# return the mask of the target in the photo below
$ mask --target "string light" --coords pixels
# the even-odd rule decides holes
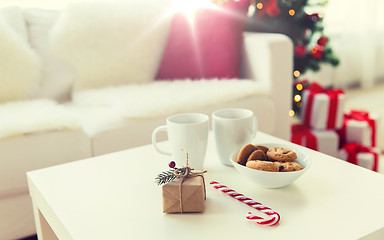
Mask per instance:
[[[289,112],[289,116],[292,117],[295,115],[295,111],[294,110],[290,110]]]
[[[301,91],[303,89],[303,85],[299,83],[299,84],[296,85],[296,89],[299,91]]]
[[[289,12],[288,12],[290,16],[294,16],[295,12],[295,10],[291,9],[290,8]]]
[[[299,72],[301,71],[295,70],[293,74],[296,78],[300,76],[301,73]]]
[[[303,102],[298,102],[297,105],[297,107],[301,108],[303,104],[301,103]]]
[[[301,100],[301,96],[298,94],[297,93],[294,97],[294,99],[297,103],[298,102]]]
[[[262,9],[263,8],[263,4],[261,3],[257,3],[256,7],[259,9]]]

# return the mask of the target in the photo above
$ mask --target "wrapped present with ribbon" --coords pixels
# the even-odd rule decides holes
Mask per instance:
[[[343,112],[345,100],[345,95],[343,90],[339,89],[327,89],[323,87],[319,84],[314,81],[308,88],[304,90],[302,96],[303,101],[302,116],[301,114],[302,121],[305,125],[314,129],[320,130],[331,129],[339,129],[342,127],[343,119]]]
[[[335,130],[317,130],[311,129],[303,124],[294,124],[291,128],[292,132],[291,137],[291,142],[298,144],[317,151],[336,157],[338,155],[339,137]]]
[[[348,143],[343,146],[339,152],[339,158],[348,162],[377,172],[378,170],[378,162],[380,151],[381,150],[377,148],[367,147],[359,144],[353,143]]]
[[[191,169],[188,163],[188,153],[185,154],[187,159],[185,167],[180,168],[176,168],[174,162],[170,165],[171,169],[158,175],[156,178],[158,185],[163,184],[162,188],[163,206],[163,213],[177,213],[200,212],[204,212],[205,206],[206,193],[204,177],[203,174],[207,171],[200,171],[196,172]]]
[[[340,147],[347,143],[355,143],[371,147],[377,147],[377,141],[378,137],[377,134],[377,130],[379,115],[374,113],[369,113],[365,111],[361,110],[352,110],[349,112],[344,114],[343,126],[338,132],[340,136]]]

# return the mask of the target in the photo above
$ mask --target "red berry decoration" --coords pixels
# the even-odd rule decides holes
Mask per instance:
[[[176,163],[173,161],[172,161],[167,165],[171,168],[175,168],[176,167]]]
[[[306,46],[302,45],[297,45],[299,46],[296,46],[294,50],[295,54],[295,56],[300,57],[302,57],[306,55],[307,49],[306,51]]]
[[[315,23],[319,21],[320,17],[318,13],[313,13],[315,14],[309,14],[311,15],[306,14],[306,18],[311,21]]]
[[[276,6],[278,5],[272,5],[268,10],[268,12],[271,17],[275,17],[279,15],[280,13],[280,9]]]
[[[261,9],[258,10],[257,13],[258,16],[261,17],[267,14],[271,16],[272,17],[276,17],[280,14],[280,10],[278,6],[278,0],[269,0],[267,1],[263,1]]]
[[[320,45],[316,44],[318,45],[315,45],[313,49],[310,52],[310,53],[313,57],[314,58],[318,60],[321,60],[323,58],[324,52],[324,47]]]
[[[326,37],[320,37],[317,42],[319,45],[324,46],[327,44],[328,40]]]

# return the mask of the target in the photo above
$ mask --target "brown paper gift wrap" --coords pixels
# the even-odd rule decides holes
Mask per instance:
[[[205,206],[205,185],[204,180],[202,176],[197,176],[193,177],[187,177],[183,179],[179,179],[166,184],[162,186],[163,202],[163,213],[176,213],[199,212],[204,212]]]

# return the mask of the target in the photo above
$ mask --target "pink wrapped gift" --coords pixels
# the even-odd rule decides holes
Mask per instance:
[[[354,143],[346,143],[339,152],[339,156],[338,157],[343,160],[347,161],[351,163],[377,172],[378,168],[378,160],[380,152],[380,149],[376,148],[368,147],[358,144]]]
[[[317,130],[311,129],[307,127],[303,124],[297,124],[292,126],[292,134],[291,140],[292,142],[306,147],[335,157],[338,155],[339,135],[333,130]]]
[[[352,110],[348,113],[344,114],[343,126],[338,132],[340,136],[340,147],[347,143],[355,143],[371,147],[377,147],[377,123],[379,118],[378,114],[370,114],[365,111]]]
[[[343,90],[339,89],[325,89],[320,85],[315,82],[311,84],[311,86],[304,90],[302,95],[303,101],[302,120],[305,125],[314,129],[320,130],[331,129],[338,129],[342,127],[343,119],[343,112],[345,99],[345,95]]]

